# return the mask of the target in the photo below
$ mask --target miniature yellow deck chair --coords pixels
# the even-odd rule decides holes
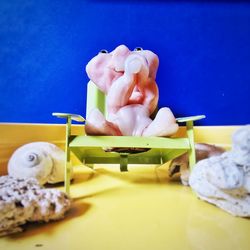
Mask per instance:
[[[66,156],[65,171],[65,180],[64,184],[66,193],[70,194],[70,173],[71,169],[70,160],[70,152],[73,152],[80,161],[87,166],[93,167],[93,164],[120,164],[120,171],[127,171],[127,164],[163,164],[188,151],[189,153],[189,164],[191,169],[195,162],[194,136],[193,129],[193,122],[206,117],[204,115],[180,118],[176,119],[177,123],[186,122],[187,137],[185,138],[148,137],[126,136],[101,136],[79,135],[71,135],[71,121],[85,122],[85,120],[82,116],[74,114],[62,113],[53,113],[54,116],[67,119],[66,130],[66,135],[65,152]],[[98,89],[95,84],[90,81],[88,84],[87,99],[87,114],[91,109],[95,107],[105,114],[105,94]]]

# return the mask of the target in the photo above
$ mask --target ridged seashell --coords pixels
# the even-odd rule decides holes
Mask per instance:
[[[8,174],[16,178],[22,178],[26,179],[32,177],[37,179],[40,184],[51,183],[56,183],[64,181],[64,172],[65,152],[55,145],[50,143],[44,142],[34,142],[32,143],[26,144],[20,147],[14,152],[9,160],[8,165]]]

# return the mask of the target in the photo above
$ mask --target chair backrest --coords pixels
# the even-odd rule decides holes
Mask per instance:
[[[94,108],[98,108],[103,114],[106,118],[106,95],[91,81],[89,81],[87,87],[87,94],[86,113],[86,117],[88,117],[89,112]]]
[[[89,81],[87,85],[87,93],[86,112],[86,118],[88,118],[88,115],[93,108],[98,108],[107,119],[108,112],[107,114],[106,101],[106,95],[91,81]],[[154,119],[158,110],[158,107],[156,107],[155,111],[151,114],[150,118],[153,119]]]

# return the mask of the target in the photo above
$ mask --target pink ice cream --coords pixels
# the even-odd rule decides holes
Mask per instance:
[[[159,63],[158,56],[151,51],[147,50],[138,49],[134,51],[130,51],[125,45],[119,45],[116,49],[109,53],[102,51],[89,61],[86,67],[86,71],[90,80],[96,84],[98,88],[106,94],[108,117],[105,118],[101,112],[97,109],[92,109],[87,118],[85,130],[88,135],[112,135],[145,136],[169,136],[175,133],[179,129],[174,116],[169,108],[161,108],[158,112],[154,120],[150,119],[151,114],[156,110],[159,96],[158,89],[155,79]]]

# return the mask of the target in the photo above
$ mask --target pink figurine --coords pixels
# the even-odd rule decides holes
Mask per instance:
[[[179,129],[174,116],[169,108],[161,108],[153,121],[150,117],[157,107],[159,95],[157,85],[155,79],[159,63],[158,56],[151,51],[138,48],[131,52],[125,45],[119,45],[116,49],[109,53],[103,50],[91,60],[86,67],[86,71],[91,81],[95,83],[101,91],[106,94],[108,116],[106,119],[98,109],[91,110],[87,118],[85,130],[88,135],[111,135],[142,136],[169,136],[174,134]]]

